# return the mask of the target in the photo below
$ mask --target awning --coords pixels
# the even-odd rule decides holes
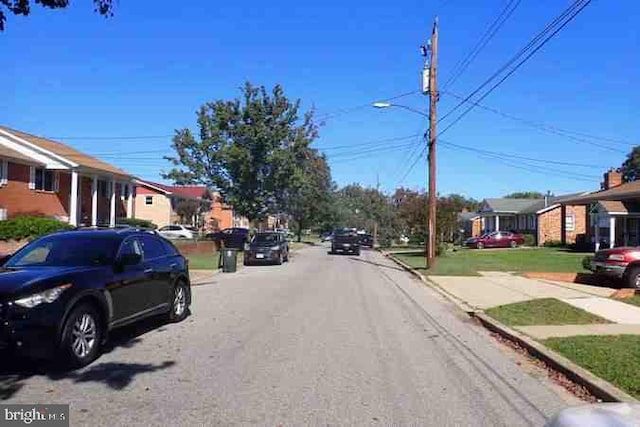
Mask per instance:
[[[574,205],[595,203],[599,201],[608,200],[617,200],[617,201],[633,199],[640,199],[640,181],[635,181],[620,185],[616,187],[596,192],[582,196],[566,199],[561,202],[564,205]]]

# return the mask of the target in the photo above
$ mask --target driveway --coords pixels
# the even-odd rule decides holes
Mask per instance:
[[[163,325],[153,322],[119,332],[105,355],[83,370],[66,374],[39,371],[11,360],[3,360],[1,390],[4,403],[71,403],[72,425],[367,425],[454,425],[495,426],[544,425],[545,418],[567,405],[550,385],[524,371],[511,354],[497,347],[487,332],[456,311],[453,306],[379,254],[365,251],[361,257],[328,255],[325,246],[300,250],[287,265],[244,268],[236,274],[217,274],[210,284],[193,288],[192,316],[180,324]]]

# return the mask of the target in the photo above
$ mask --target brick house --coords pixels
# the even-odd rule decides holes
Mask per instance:
[[[588,212],[589,219],[588,223],[588,241],[594,245],[597,251],[600,247],[633,246],[640,246],[640,181],[623,183],[622,175],[619,170],[611,169],[604,174],[604,178],[601,184],[601,190],[565,201],[565,203],[580,205]]]
[[[200,202],[211,199],[211,192],[204,186],[197,186],[193,185],[189,186],[166,185],[149,181],[137,180],[136,203],[136,217],[140,219],[145,219],[161,227],[172,224],[180,223],[180,217],[176,211],[178,204],[184,200],[194,200]],[[188,225],[201,226],[204,219],[196,217],[186,220]]]
[[[3,219],[21,215],[39,215],[56,218],[68,222],[72,225],[116,225],[118,218],[133,217],[135,208],[133,197],[134,192],[133,177],[126,172],[96,158],[80,152],[62,143],[5,127],[0,125],[0,207]]]
[[[250,227],[248,219],[239,215],[234,211],[233,206],[226,204],[222,196],[217,192],[212,192],[212,198],[211,209],[206,226],[208,230],[222,229],[235,227],[248,228]]]
[[[485,232],[500,231],[511,231],[533,235],[537,245],[542,245],[548,242],[556,242],[567,244],[586,242],[587,238],[589,218],[587,210],[584,206],[566,204],[565,201],[586,194],[584,193],[559,196],[548,196],[541,199],[511,199],[507,198],[493,199],[484,199],[478,212],[478,217],[472,227],[473,237]]]

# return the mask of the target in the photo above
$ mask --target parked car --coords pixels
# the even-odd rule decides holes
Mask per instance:
[[[354,229],[338,229],[333,231],[333,236],[331,248],[331,254],[342,253],[350,253],[360,256],[360,237]]]
[[[197,231],[193,227],[182,225],[174,224],[176,225],[171,225],[165,226],[159,229],[158,232],[161,236],[170,239],[193,239],[197,236]]]
[[[191,295],[187,261],[170,242],[154,234],[134,229],[117,230],[71,231],[55,233],[33,241],[4,261],[0,270],[0,347],[13,348],[30,357],[37,358],[59,357],[68,367],[80,367],[88,364],[98,357],[102,343],[106,340],[109,331],[150,316],[161,315],[172,321],[181,321],[187,316]]]
[[[640,289],[640,247],[619,247],[617,248],[606,249],[597,251],[595,255],[585,267],[589,269],[595,274],[605,276],[620,281],[626,286],[632,288]]]
[[[333,237],[333,236],[332,232],[322,232],[319,237],[322,242],[331,241]]]
[[[217,232],[206,235],[213,240],[221,243],[227,248],[233,248],[242,250],[245,248],[245,244],[249,241],[249,229],[245,228],[235,227],[227,228]]]
[[[374,239],[372,235],[368,234],[363,234],[359,235],[359,239],[360,237],[359,243],[361,247],[366,247],[373,248],[374,244]]]
[[[510,247],[515,248],[520,245],[524,244],[524,238],[521,234],[504,231],[497,231],[495,232],[486,233],[476,238],[469,239],[465,242],[466,246],[479,249],[488,248]]]
[[[255,235],[251,241],[249,248],[244,255],[244,264],[248,265],[265,262],[274,263],[279,265],[289,260],[289,248],[287,238],[285,234],[278,232],[260,232]]]
[[[545,427],[567,427],[600,426],[637,427],[640,419],[640,404],[635,403],[599,403],[595,404],[571,407],[563,409],[545,423]]]

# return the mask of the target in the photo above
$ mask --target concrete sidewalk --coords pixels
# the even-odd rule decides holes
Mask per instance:
[[[601,297],[607,298],[614,293],[616,289],[602,287],[536,280],[502,272],[485,272],[480,276],[429,276],[428,279],[450,294],[465,302],[473,308],[482,310],[501,305],[543,298],[571,299],[578,298]]]
[[[189,270],[191,285],[193,286],[204,285],[213,283],[214,276],[222,271],[218,269],[216,270]]]
[[[588,335],[640,335],[640,325],[636,324],[617,324],[612,324],[556,325],[522,326],[513,327],[516,329],[536,339],[541,339]]]

